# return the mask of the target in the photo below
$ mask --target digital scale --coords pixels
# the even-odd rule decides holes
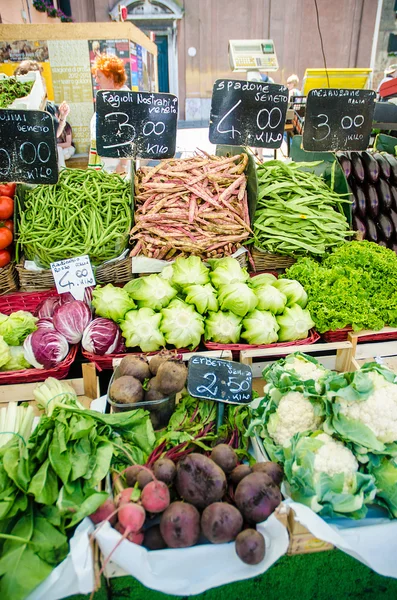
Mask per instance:
[[[273,40],[229,40],[229,59],[231,68],[233,72],[266,71],[277,71],[279,68]]]

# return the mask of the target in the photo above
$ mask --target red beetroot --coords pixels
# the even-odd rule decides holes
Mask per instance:
[[[145,486],[142,492],[141,499],[142,504],[145,510],[152,513],[161,513],[170,505],[170,494],[167,485],[161,481],[152,481]]]
[[[98,524],[104,521],[109,521],[113,526],[116,521],[117,517],[115,513],[116,509],[115,505],[112,499],[108,498],[95,512],[90,515],[90,518],[94,524]]]
[[[137,480],[139,487],[143,490],[147,484],[154,480],[154,476],[152,472],[148,469],[146,468],[140,470],[137,476]]]
[[[134,488],[132,487],[128,487],[130,488],[124,488],[118,495],[116,500],[117,504],[118,508],[119,507],[130,502],[131,500],[132,493],[134,492]]]
[[[140,531],[145,521],[146,515],[144,508],[137,504],[131,503],[123,504],[120,508],[118,514],[119,521],[122,526],[125,527],[126,532],[128,531],[127,535],[131,532],[136,533]]]

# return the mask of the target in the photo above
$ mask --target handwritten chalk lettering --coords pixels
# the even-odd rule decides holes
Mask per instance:
[[[109,113],[104,117],[108,122],[112,121],[116,123],[117,128],[114,134],[115,137],[121,137],[125,134],[129,136],[127,140],[122,142],[120,141],[114,144],[109,144],[102,146],[105,148],[117,148],[121,146],[125,146],[129,145],[134,141],[136,136],[136,132],[135,128],[129,121],[129,116],[122,112],[117,112],[113,113]],[[124,127],[127,131],[123,132]],[[120,119],[118,117],[121,117],[121,122]]]
[[[149,136],[152,134],[158,135],[162,135],[164,132],[166,127],[165,126],[164,122],[159,121],[161,122],[154,123],[153,121],[150,121],[146,122],[143,128],[143,135],[145,136]]]
[[[210,385],[206,386],[202,385],[197,387],[197,391],[200,393],[206,393],[206,392],[210,394],[215,398],[217,394],[218,390],[218,386],[215,385],[217,380],[217,378],[215,374],[210,372],[208,372],[204,374],[203,378],[211,382],[208,384]]]
[[[168,150],[168,147],[157,144],[152,144],[154,145],[147,144],[146,151],[147,154],[151,154],[155,155],[159,154],[162,155],[167,154]]]
[[[35,167],[31,170],[26,169],[26,172],[28,180],[36,180],[37,178],[46,179],[50,179],[52,176],[53,172],[51,168],[39,167]]]
[[[9,172],[11,167],[11,160],[8,152],[3,148],[1,148],[0,151],[0,175],[4,176],[8,175]]]

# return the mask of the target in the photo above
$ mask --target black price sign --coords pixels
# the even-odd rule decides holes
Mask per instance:
[[[188,377],[187,386],[188,392],[191,396],[225,403],[238,404],[246,404],[251,402],[252,398],[252,372],[250,367],[241,363],[197,355],[189,359],[188,367]]]
[[[220,79],[215,82],[213,89],[211,108],[209,134],[210,142],[214,144],[251,146],[261,148],[279,148],[282,143],[288,103],[288,91],[285,86],[258,82]]]
[[[362,151],[367,149],[371,132],[375,106],[376,93],[371,90],[341,89],[316,89],[310,91],[308,95],[306,109],[302,144],[304,149],[308,151],[327,151],[349,150]]]
[[[42,111],[1,109],[0,114],[0,180],[4,182],[23,182],[35,184],[55,184],[58,180],[58,158],[53,120],[49,113]]]
[[[166,93],[135,92],[118,90],[108,91],[102,90],[97,93],[96,100],[96,141],[98,154],[103,157],[120,158],[151,158],[156,159],[171,158],[175,155],[178,111],[178,100],[176,96]]]

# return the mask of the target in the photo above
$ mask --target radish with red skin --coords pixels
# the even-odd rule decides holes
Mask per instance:
[[[117,520],[116,511],[116,507],[112,499],[108,498],[95,512],[90,515],[90,520],[96,525],[104,521],[109,521],[113,526]]]
[[[170,494],[166,483],[157,480],[149,483],[143,489],[141,497],[142,506],[149,512],[154,513],[161,513],[170,505]]]
[[[135,533],[131,532],[127,535],[126,539],[129,541],[138,545],[142,545],[143,544],[144,536],[143,532],[140,531]],[[115,526],[114,529],[116,529],[120,534],[124,535],[126,528],[124,527],[118,522]]]
[[[143,526],[145,521],[146,515],[145,511],[143,507],[137,504],[131,503],[121,505],[118,514],[118,518],[120,523],[125,529],[127,533],[126,538],[130,532],[136,533],[140,531]]]

